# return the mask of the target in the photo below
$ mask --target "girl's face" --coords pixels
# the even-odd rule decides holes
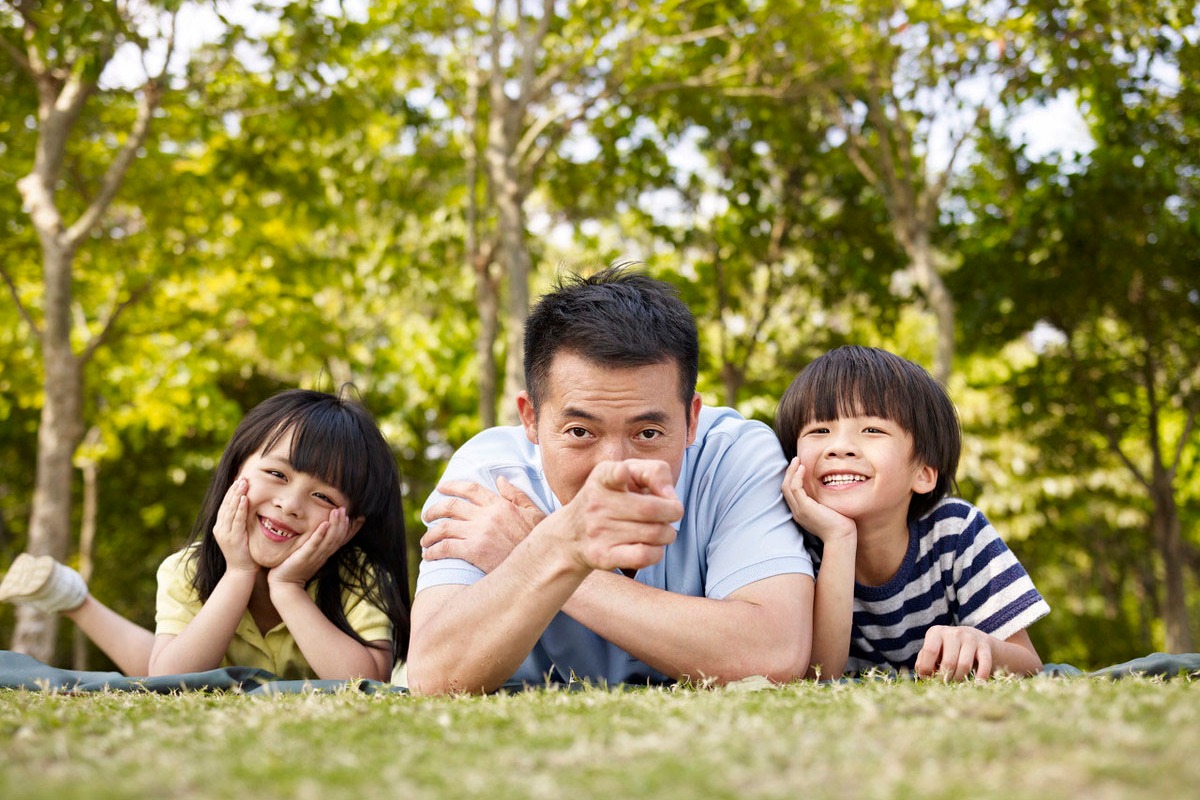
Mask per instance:
[[[310,474],[296,470],[290,462],[292,435],[290,430],[283,434],[268,452],[254,452],[243,464],[239,476],[248,480],[247,541],[251,557],[263,568],[270,569],[281,564],[306,541],[321,523],[329,521],[332,510],[346,507],[347,499],[337,488]],[[350,521],[351,530],[356,533],[363,521],[361,517]]]
[[[811,422],[802,428],[797,443],[798,456],[805,469],[806,492],[817,501],[856,521],[861,531],[864,526],[880,526],[888,529],[903,528],[910,499],[914,492],[924,493],[933,489],[938,471],[914,459],[912,436],[894,421],[872,416],[851,416],[829,421]]]

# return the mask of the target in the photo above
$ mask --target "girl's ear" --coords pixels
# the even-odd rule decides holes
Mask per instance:
[[[938,470],[928,465],[922,464],[916,468],[913,476],[912,491],[917,494],[926,494],[932,491],[936,486],[938,478]]]

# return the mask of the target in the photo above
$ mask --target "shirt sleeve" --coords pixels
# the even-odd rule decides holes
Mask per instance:
[[[195,569],[192,549],[186,549],[175,553],[164,560],[157,571],[156,617],[156,635],[179,635],[197,614],[201,606],[200,600],[192,583]]]
[[[973,512],[968,519],[964,532],[965,545],[958,558],[956,579],[959,623],[973,627],[1002,639],[1007,639],[1048,614],[1051,608],[1035,587],[1029,575],[982,513],[972,507]]]
[[[476,483],[490,491],[496,492],[497,478],[502,476],[524,493],[545,513],[550,513],[558,507],[541,473],[540,457],[519,428],[503,427],[486,430],[467,442],[452,456],[440,481],[462,481]],[[470,585],[484,577],[485,573],[465,560],[449,558],[429,561],[423,559],[420,564],[415,594],[433,586],[450,585]],[[424,504],[423,510],[446,497],[435,489]],[[439,524],[436,520],[429,523],[430,527]]]
[[[727,447],[719,448],[705,458],[717,458],[702,466],[701,479],[689,490],[696,493],[695,504],[704,510],[696,515],[692,523],[708,526],[712,533],[707,545],[707,569],[704,592],[710,598],[721,599],[754,582],[783,574],[814,575],[812,561],[782,496],[782,484],[787,465],[775,434],[761,422],[741,421],[735,434],[715,434],[734,436]]]

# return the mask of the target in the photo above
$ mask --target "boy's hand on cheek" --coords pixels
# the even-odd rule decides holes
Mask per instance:
[[[932,626],[926,633],[924,644],[914,664],[914,670],[922,677],[939,676],[946,681],[961,681],[970,677],[973,667],[976,679],[985,680],[991,677],[993,669],[992,641],[999,641],[978,629],[966,626]]]
[[[798,458],[793,458],[787,469],[782,487],[782,492],[796,522],[824,543],[856,537],[857,527],[854,521],[814,500],[804,487],[805,469],[800,463]]]

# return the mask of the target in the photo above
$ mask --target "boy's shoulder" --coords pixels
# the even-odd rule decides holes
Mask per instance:
[[[995,536],[994,530],[981,510],[969,502],[957,497],[945,497],[913,524],[917,538],[926,543],[922,550],[934,549],[963,551],[969,549],[982,537],[989,538]]]

